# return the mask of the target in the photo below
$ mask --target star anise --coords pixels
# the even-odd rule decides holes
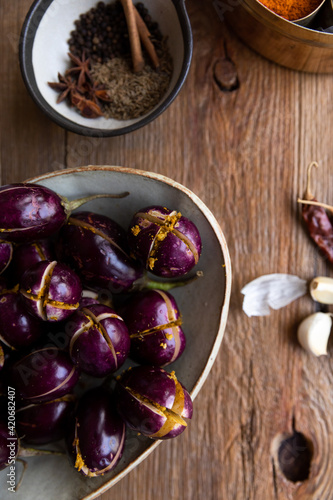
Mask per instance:
[[[104,115],[99,105],[93,101],[89,99],[87,99],[83,96],[79,94],[74,94],[72,97],[72,102],[80,112],[83,117],[88,118],[96,118]]]
[[[100,101],[110,102],[109,96],[103,85],[100,85],[92,80],[90,73],[90,60],[86,58],[84,52],[81,59],[69,53],[70,59],[77,65],[70,68],[65,72],[65,77],[58,72],[58,78],[59,82],[48,82],[49,86],[60,93],[56,103],[59,103],[66,99],[71,106],[75,106],[82,115],[87,118],[96,118],[103,115]]]
[[[66,71],[65,75],[69,75],[79,73],[77,80],[79,88],[83,86],[87,80],[91,82],[90,67],[90,58],[86,58],[85,52],[83,51],[81,59],[69,52],[68,55],[74,65]]]
[[[99,84],[95,81],[91,82],[93,83],[86,83],[83,87],[87,98],[90,99],[99,105],[99,101],[107,102],[111,102],[111,99],[104,85],[100,84]]]
[[[67,96],[71,99],[72,95],[77,92],[77,84],[75,80],[71,77],[69,76],[64,76],[59,73],[58,74],[58,82],[48,82],[48,85],[53,89],[59,92],[61,92],[56,101],[58,103],[62,102]]]

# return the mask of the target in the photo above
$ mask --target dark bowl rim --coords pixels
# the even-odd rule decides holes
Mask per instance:
[[[191,26],[187,11],[185,5],[185,0],[171,0],[175,7],[179,20],[183,38],[184,46],[184,58],[180,74],[175,84],[173,89],[165,100],[156,108],[150,113],[137,122],[127,126],[112,130],[100,129],[88,126],[81,125],[61,115],[49,105],[40,92],[34,74],[32,60],[32,53],[33,45],[37,29],[46,11],[54,0],[35,0],[29,10],[22,26],[19,42],[19,63],[22,77],[25,84],[30,95],[34,101],[50,119],[63,128],[71,132],[81,135],[93,137],[108,137],[117,136],[132,132],[150,123],[166,110],[178,95],[187,77],[191,63],[193,51],[193,38]]]

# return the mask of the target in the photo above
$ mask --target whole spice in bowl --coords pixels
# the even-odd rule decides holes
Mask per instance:
[[[96,64],[93,69],[92,73],[97,82],[103,85],[110,97],[110,102],[104,105],[104,116],[121,120],[137,118],[143,115],[156,105],[167,90],[172,72],[172,63],[168,55],[166,54],[161,56],[161,70],[157,72],[147,64],[139,74],[132,73],[130,65],[130,58],[115,58],[104,64]]]
[[[191,26],[184,0],[144,0],[144,4],[126,0],[137,22],[129,28],[122,2],[115,0],[75,2],[62,2],[58,9],[59,0],[49,0],[46,7],[44,0],[34,0],[34,7],[27,15],[21,31],[19,59],[22,77],[33,100],[52,121],[69,131],[88,136],[103,137],[119,136],[136,130],[148,124],[164,113],[178,95],[188,75],[193,51],[193,40]],[[96,66],[119,60],[127,63],[125,84],[121,82],[119,69],[114,70],[116,79],[103,74],[99,82],[93,71]],[[69,53],[83,62],[91,77],[84,73],[85,83],[81,88],[78,84],[79,72],[70,70],[78,66],[68,55]],[[140,53],[140,48],[145,65],[141,71],[135,71],[133,57]],[[130,39],[133,34],[133,26],[140,36],[136,38],[135,54],[132,53]],[[57,85],[62,82],[62,88],[52,89],[48,82]],[[57,103],[57,99],[64,92],[62,102]],[[119,91],[114,88],[117,82]],[[92,120],[87,117],[97,116]],[[107,97],[107,101],[100,98]]]
[[[57,102],[67,101],[69,105],[77,108],[81,115],[87,118],[96,118],[103,116],[120,120],[134,119],[140,117],[155,107],[167,91],[173,71],[173,65],[166,40],[160,32],[158,24],[151,19],[148,11],[141,2],[134,6],[131,0],[118,1],[108,4],[101,2],[79,17],[75,22],[75,29],[70,33],[68,54],[71,64],[64,75],[58,74],[58,82],[48,82],[51,87],[60,93]]]

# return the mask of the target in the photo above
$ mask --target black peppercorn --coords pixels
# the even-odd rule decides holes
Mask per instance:
[[[119,55],[125,57],[130,56],[130,47],[126,20],[120,0],[110,3],[98,2],[96,6],[85,13],[81,14],[74,24],[76,29],[71,32],[68,44],[72,53],[79,57],[82,55],[82,49],[84,49],[87,56],[94,62],[105,62],[113,57],[119,57]],[[147,9],[142,2],[137,2],[136,7],[140,15],[144,19],[148,29],[151,33],[154,40],[161,40],[162,36],[159,31],[158,24],[152,21]]]

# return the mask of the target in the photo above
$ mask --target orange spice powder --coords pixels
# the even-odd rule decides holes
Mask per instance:
[[[260,0],[260,2],[269,9],[284,18],[288,20],[293,21],[300,19],[309,15],[319,6],[322,0]]]

